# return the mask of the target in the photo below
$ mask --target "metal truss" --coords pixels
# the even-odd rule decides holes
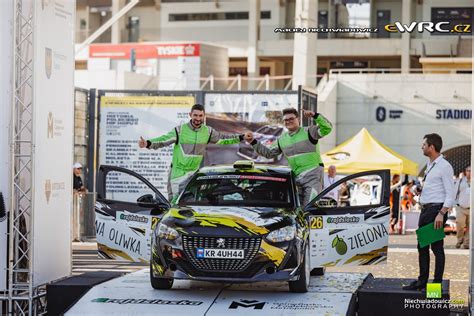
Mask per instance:
[[[14,0],[13,51],[13,73],[11,141],[11,199],[9,216],[8,291],[2,299],[7,301],[6,312],[10,315],[35,315],[43,311],[42,303],[43,291],[39,288],[33,288],[33,186],[33,160],[34,148],[33,139],[34,135],[33,122],[34,60],[34,23],[35,1],[21,0]]]

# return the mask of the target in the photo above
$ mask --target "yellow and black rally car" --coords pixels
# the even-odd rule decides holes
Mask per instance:
[[[126,169],[102,165],[98,175],[98,195],[96,205],[96,225],[99,254],[105,258],[116,258],[140,261],[150,258],[150,282],[154,289],[170,289],[174,279],[184,279],[225,282],[288,281],[290,292],[307,292],[311,269],[326,266],[376,264],[386,260],[388,239],[389,170],[383,170],[364,172],[341,179],[325,190],[306,206],[302,207],[299,202],[294,175],[288,167],[263,165],[255,165],[250,161],[239,161],[232,165],[204,167],[194,174],[173,206],[144,178]]]

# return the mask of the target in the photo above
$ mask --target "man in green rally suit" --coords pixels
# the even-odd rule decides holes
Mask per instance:
[[[147,140],[141,137],[138,143],[140,148],[159,149],[174,144],[172,162],[168,180],[168,193],[170,202],[175,202],[179,194],[184,187],[188,179],[198,170],[202,163],[206,149],[207,143],[214,143],[223,145],[239,143],[245,136],[241,134],[223,134],[204,124],[205,114],[204,107],[200,104],[195,104],[191,109],[190,115],[191,119],[188,123],[178,126],[165,135]]]
[[[246,132],[245,140],[251,144],[257,153],[267,158],[273,158],[283,153],[296,177],[296,183],[298,187],[299,195],[303,206],[310,202],[314,197],[322,191],[323,183],[324,168],[319,149],[318,140],[330,133],[332,129],[332,124],[325,117],[318,113],[311,111],[304,111],[304,117],[314,117],[315,125],[307,127],[300,127],[299,117],[297,110],[292,108],[282,110],[284,123],[288,131],[282,134],[271,148],[266,147],[253,138],[252,134]]]

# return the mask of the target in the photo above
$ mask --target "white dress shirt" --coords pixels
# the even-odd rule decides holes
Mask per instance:
[[[455,193],[453,177],[454,175],[453,169],[449,162],[444,159],[443,155],[441,155],[432,162],[429,162],[425,171],[425,177],[422,192],[420,198],[420,204],[437,203],[443,203],[443,207],[450,208],[454,206],[454,201]]]
[[[340,180],[340,176],[339,178],[337,175],[334,177],[329,177],[328,174],[325,174],[324,176],[323,185],[323,189],[325,189]],[[339,190],[338,192],[339,187],[336,187],[325,195],[325,196],[329,196],[333,198],[337,201],[338,201],[339,195]]]
[[[456,204],[457,204],[463,208],[470,208],[470,183],[467,179],[466,177],[462,177],[457,183],[455,193],[456,191]]]

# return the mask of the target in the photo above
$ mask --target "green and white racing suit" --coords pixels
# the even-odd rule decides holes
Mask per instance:
[[[301,127],[295,132],[286,132],[281,135],[275,144],[269,148],[255,140],[251,144],[257,153],[267,158],[273,158],[283,153],[295,175],[301,201],[303,206],[310,202],[314,197],[322,191],[323,183],[324,167],[320,153],[318,140],[330,133],[332,129],[332,125],[323,115],[316,113],[314,117],[315,125],[307,127]]]
[[[203,124],[197,129],[189,122],[176,127],[165,135],[147,140],[147,148],[152,149],[159,149],[174,144],[172,163],[168,181],[168,193],[170,202],[175,202],[179,194],[184,187],[187,181],[200,167],[202,163],[208,142],[222,145],[233,144],[237,144],[243,139],[243,135],[239,134],[223,134],[210,127]]]

